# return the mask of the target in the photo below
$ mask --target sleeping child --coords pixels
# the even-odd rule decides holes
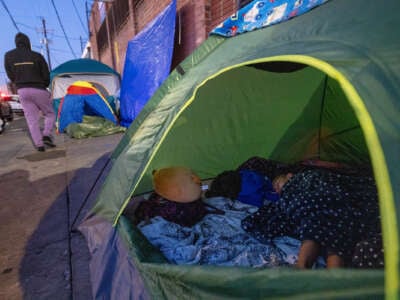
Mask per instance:
[[[293,174],[289,173],[275,177],[273,181],[273,187],[280,195],[279,201],[267,203],[256,212],[242,220],[242,228],[261,242],[267,242],[276,237],[283,236],[290,236],[302,241],[298,256],[297,268],[311,268],[319,255],[326,256],[327,268],[351,266],[352,256],[357,243],[369,239],[369,237],[380,232],[380,221],[376,187],[371,175],[354,175],[342,174],[324,169],[313,169]],[[379,254],[383,261],[382,253]]]

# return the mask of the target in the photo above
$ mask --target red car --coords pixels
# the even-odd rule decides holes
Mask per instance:
[[[12,99],[11,95],[3,94],[5,93],[0,93],[0,135],[4,130],[4,128],[7,123],[12,121],[13,119],[13,111],[10,102]]]
[[[23,115],[23,109],[21,104],[19,100],[19,95],[15,94],[7,94],[3,92],[1,94],[0,92],[0,97],[3,101],[7,101],[11,106],[13,112],[19,115]]]

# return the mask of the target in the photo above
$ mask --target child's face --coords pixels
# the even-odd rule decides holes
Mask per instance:
[[[276,192],[280,194],[282,190],[283,187],[286,183],[292,176],[292,174],[291,173],[284,175],[280,175],[276,177],[273,181],[273,188]]]

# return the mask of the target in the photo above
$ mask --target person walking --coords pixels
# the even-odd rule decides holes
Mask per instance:
[[[41,152],[45,152],[45,145],[49,147],[56,147],[53,141],[52,136],[54,128],[56,116],[52,104],[51,96],[47,88],[50,82],[50,74],[48,66],[43,56],[39,53],[32,51],[29,37],[20,32],[15,35],[15,42],[16,48],[7,52],[4,58],[4,64],[7,75],[12,83],[16,86],[17,90],[27,123],[32,140],[37,150]],[[40,112],[44,117],[44,127],[42,132],[40,125]]]

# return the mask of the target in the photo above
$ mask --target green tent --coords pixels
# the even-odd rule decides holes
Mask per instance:
[[[86,238],[92,256],[91,267],[93,289],[95,297],[111,298],[119,293],[121,299],[135,298],[172,299],[247,299],[260,298],[283,299],[345,299],[378,298],[397,299],[399,294],[400,134],[400,19],[398,15],[400,4],[398,0],[377,1],[369,0],[332,0],[309,12],[285,22],[231,38],[211,36],[173,71],[132,124],[113,154],[113,165],[90,214],[80,227]],[[190,167],[203,178],[212,178],[224,170],[233,169],[253,155],[288,162],[311,158],[348,163],[371,163],[377,184],[381,212],[385,254],[385,270],[360,270],[350,269],[301,271],[275,268],[271,269],[172,265],[159,253],[127,219],[123,213],[131,197],[151,190],[151,171],[164,166],[183,165]]]

